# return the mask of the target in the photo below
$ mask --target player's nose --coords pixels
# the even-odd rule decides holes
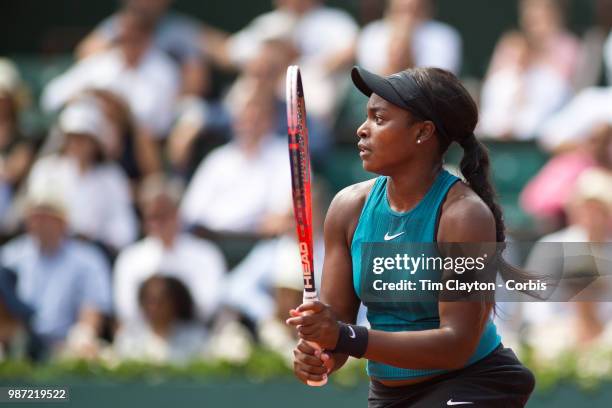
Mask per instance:
[[[362,139],[367,137],[369,133],[369,131],[367,125],[367,121],[365,121],[357,130],[356,134],[359,139]]]

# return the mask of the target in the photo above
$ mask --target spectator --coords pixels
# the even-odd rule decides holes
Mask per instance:
[[[213,55],[218,62],[242,67],[258,54],[263,43],[268,40],[288,40],[293,44],[298,56],[295,62],[300,65],[305,82],[309,84],[306,96],[308,101],[309,113],[326,122],[330,127],[337,106],[343,95],[347,78],[346,71],[354,56],[354,47],[359,28],[351,17],[344,11],[322,5],[324,0],[277,0],[275,9],[256,18],[248,26],[228,38],[219,45],[213,48]]]
[[[42,105],[45,110],[52,111],[58,110],[71,98],[82,91],[91,88],[99,88],[114,91],[126,100],[139,126],[158,139],[164,138],[169,130],[173,115],[174,104],[180,87],[179,70],[170,58],[154,47],[152,40],[154,25],[141,14],[134,10],[128,8],[123,10],[117,20],[118,34],[115,46],[103,52],[97,53],[80,61],[66,72],[48,84],[42,95]]]
[[[109,127],[109,142],[106,147],[107,160],[119,164],[134,186],[145,176],[159,171],[161,167],[161,156],[157,142],[150,137],[137,126],[130,109],[123,97],[112,91],[104,89],[87,89],[70,100],[72,101],[82,98],[94,101],[102,111]],[[54,152],[61,148],[65,136],[53,129],[39,152],[44,155]]]
[[[138,289],[144,281],[157,273],[175,277],[184,282],[194,296],[197,316],[201,321],[206,321],[214,315],[223,293],[223,285],[226,268],[223,256],[217,247],[211,243],[180,231],[177,208],[181,195],[181,188],[163,177],[154,175],[145,180],[141,190],[140,201],[146,235],[144,239],[126,248],[119,254],[114,271],[114,288],[116,313],[121,323],[127,325],[135,321],[142,321],[137,298]]]
[[[15,272],[17,277],[17,296],[33,311],[32,324],[33,331],[42,339],[43,343],[53,351],[63,346],[71,348],[78,342],[79,348],[72,351],[80,355],[92,356],[97,350],[97,336],[101,329],[104,315],[110,313],[111,307],[110,274],[109,266],[103,254],[94,246],[68,237],[68,209],[64,196],[58,193],[58,188],[49,177],[46,183],[40,183],[29,188],[27,199],[26,234],[16,238],[5,245],[0,252],[0,262]]]
[[[385,76],[412,67],[425,67],[429,66],[442,68],[458,74],[461,68],[462,46],[461,38],[457,30],[450,26],[432,19],[433,6],[430,0],[387,0],[387,8],[384,18],[370,23],[364,27],[358,41],[357,52],[357,61],[359,65],[371,71]],[[373,50],[383,50],[383,52],[373,52]]]
[[[289,310],[302,303],[303,279],[298,244],[295,238],[295,230],[291,228],[278,238],[261,242],[231,271],[224,303],[223,316],[226,320],[217,325],[212,342],[214,352],[218,351],[221,356],[233,356],[233,351],[222,346],[234,336],[250,338],[243,334],[246,329],[237,329],[239,319],[253,329],[259,342],[263,346],[281,353],[290,361],[295,343],[295,333],[285,323]],[[314,260],[314,272],[315,286],[320,288],[324,254],[323,225],[325,192],[321,184],[315,184],[312,193]],[[365,324],[365,308],[360,308],[358,321]]]
[[[346,91],[348,68],[354,59],[355,47],[359,28],[349,14],[339,9],[324,6],[324,0],[284,0],[280,2],[299,18],[292,37],[300,56],[295,62],[301,67],[304,82],[308,84],[305,91],[310,114],[322,121],[329,127],[332,123],[337,109]]]
[[[563,105],[570,94],[570,83],[561,77],[559,73],[549,65],[535,64],[533,51],[526,36],[517,32],[504,35],[498,47],[506,50],[507,62],[503,67],[496,68],[492,66],[482,88],[481,99],[481,117],[476,131],[480,136],[501,139],[512,139],[527,140],[535,137],[543,121]]]
[[[144,324],[122,326],[115,338],[115,349],[120,359],[141,360],[157,363],[185,364],[191,360],[203,356],[206,344],[207,333],[200,324],[195,321],[194,314],[194,303],[188,289],[180,280],[173,277],[156,275],[144,280],[138,291],[138,302],[145,319]]]
[[[30,321],[32,314],[32,310],[16,296],[16,278],[13,273],[6,269],[0,266],[0,363],[6,359],[21,359],[29,357],[34,358],[42,350],[35,350],[35,338],[30,330]]]
[[[23,87],[19,73],[13,63],[6,59],[0,59],[0,216],[0,235],[9,234],[16,228],[12,225],[13,217],[9,217],[9,212],[13,213],[12,202],[15,193],[19,189],[27,175],[33,160],[36,147],[32,140],[28,139],[21,130],[19,121],[22,105],[21,99]]]
[[[34,164],[28,182],[29,188],[36,188],[49,182],[49,176],[53,179],[60,194],[69,207],[68,218],[70,227],[73,232],[100,243],[113,252],[132,242],[137,237],[137,222],[132,206],[128,182],[125,175],[118,165],[107,160],[109,152],[116,143],[113,139],[114,135],[98,103],[90,98],[82,98],[71,103],[62,112],[58,120],[58,127],[65,139],[60,152],[40,159]]]
[[[289,316],[289,310],[294,309],[303,302],[303,282],[297,242],[293,239],[285,239],[278,245],[276,261],[272,273],[272,294],[274,302],[274,314],[259,321],[257,327],[257,333],[262,345],[283,355],[288,362],[292,360],[296,339],[296,333],[287,326],[285,321]],[[322,245],[318,245],[317,252],[317,261],[315,267],[322,262]],[[321,267],[317,267],[317,279],[320,284]],[[321,239],[316,243],[321,244]]]
[[[274,134],[276,112],[272,95],[261,92],[253,94],[245,94],[241,106],[236,107],[237,111],[234,124],[234,139],[229,143],[214,150],[202,161],[188,187],[181,206],[181,215],[186,223],[191,226],[198,225],[214,231],[219,231],[263,235],[275,235],[280,231],[284,231],[291,218],[287,216],[287,210],[290,206],[291,192],[289,169],[289,160],[286,142]]]
[[[224,301],[226,306],[244,316],[256,326],[264,323],[269,320],[275,320],[276,314],[286,314],[289,309],[278,309],[274,293],[276,287],[287,288],[291,289],[304,283],[300,281],[302,274],[297,243],[293,236],[295,231],[289,231],[286,235],[276,240],[268,240],[259,244],[249,253],[247,257],[232,270],[228,283],[228,289]],[[318,235],[315,239],[315,275],[318,283],[320,281],[323,256],[323,239]],[[291,275],[298,280],[299,284],[289,285]],[[246,292],[249,296],[245,297]]]
[[[138,129],[126,101],[120,96],[111,91],[99,89],[93,89],[85,92],[86,95],[90,95],[98,101],[108,120],[114,134],[116,143],[108,150],[108,160],[118,163],[134,186],[146,176],[158,172],[161,168],[161,157],[158,146],[152,139]]]
[[[231,35],[227,34],[217,40],[208,51],[215,62],[223,67],[234,68],[239,68],[243,67],[253,58],[259,53],[259,49],[264,42],[272,40],[288,41],[293,45],[292,33],[298,20],[298,16],[291,11],[284,3],[288,3],[284,0],[274,1],[275,9],[254,18],[248,25],[239,31]],[[300,51],[296,49],[296,53]]]
[[[597,270],[597,258],[604,260],[610,259],[609,245],[585,246],[579,243],[612,243],[612,171],[601,169],[591,169],[586,171],[579,177],[570,200],[566,203],[569,225],[560,231],[547,235],[539,241],[545,244],[535,246],[527,262],[528,269],[555,276],[561,271],[565,280],[558,290],[568,287],[567,281],[574,277],[596,276],[610,271]],[[579,302],[565,303],[523,303],[523,315],[531,327],[529,339],[537,354],[548,355],[558,349],[571,349],[577,346],[588,346],[597,340],[604,331],[610,311],[609,305],[605,303],[593,303],[582,297]],[[562,244],[564,259],[556,259],[551,253]],[[609,292],[609,287],[589,287],[588,290],[603,290]],[[583,296],[588,288],[580,288]],[[597,254],[600,249],[605,252]]]
[[[565,150],[551,159],[527,185],[521,194],[520,201],[525,211],[533,215],[539,220],[557,227],[563,224],[563,211],[575,188],[576,181],[584,171],[596,166],[612,170],[612,129],[610,125],[602,124],[591,132],[587,140],[580,143],[565,145]]]
[[[279,237],[258,243],[245,259],[240,262],[231,272],[227,287],[227,293],[224,299],[225,306],[237,312],[255,325],[261,334],[261,327],[269,323],[273,327],[279,324],[285,327],[274,329],[275,334],[285,333],[292,337],[292,332],[283,322],[296,297],[295,290],[299,292],[298,304],[301,303],[301,294],[303,287],[302,273],[298,243],[295,238],[295,229],[293,222],[285,232]],[[322,183],[314,183],[312,191],[312,210],[314,262],[314,277],[316,288],[320,285],[324,254],[323,229],[325,191]],[[245,298],[243,293],[249,293],[249,297]],[[292,215],[292,210],[286,209]]]
[[[246,257],[231,271],[223,304],[224,308],[217,319],[211,336],[210,351],[213,357],[239,362],[246,360],[250,354],[256,339],[265,347],[275,351],[286,357],[288,362],[292,355],[292,347],[295,343],[294,333],[283,322],[288,316],[288,310],[301,303],[303,284],[301,267],[297,243],[292,229],[277,239],[266,240],[257,244]],[[317,230],[314,259],[316,283],[320,284],[323,254],[323,239]]]
[[[571,83],[577,67],[579,51],[579,44],[577,38],[564,25],[565,0],[520,0],[519,5],[519,20],[520,32],[524,37],[530,52],[530,61],[535,65],[543,65],[556,72],[563,80]],[[489,70],[489,76],[509,64],[515,64],[517,57],[516,45],[511,41],[506,41],[504,35],[494,51]]]
[[[295,59],[297,55],[295,50],[290,42],[282,40],[266,40],[261,43],[256,53],[246,62],[240,75],[230,89],[225,98],[227,106],[231,109],[238,104],[245,94],[261,91],[274,93],[278,98],[284,100],[286,91],[285,82],[285,76],[287,67]]]
[[[582,144],[599,126],[607,124],[612,125],[612,114],[609,109],[612,99],[612,87],[604,88],[591,87],[583,90],[570,101],[566,106],[543,123],[539,132],[538,139],[539,144],[548,151],[554,152],[566,150],[570,147]]]
[[[605,43],[604,48],[604,60],[607,71],[606,73],[607,83],[610,86],[612,86],[612,29],[610,29],[609,34]]]
[[[205,28],[196,20],[188,16],[170,9],[174,0],[122,0],[123,6],[137,13],[154,28],[152,41],[157,48],[163,51],[181,67],[183,81],[182,88],[182,93],[188,95],[201,95],[206,93],[210,79],[208,77],[208,68],[204,63],[199,43],[202,36],[206,39]],[[106,18],[77,46],[77,55],[79,59],[84,59],[94,54],[106,51],[112,48],[114,43],[120,38],[121,30],[120,21],[122,12],[117,12]]]
[[[296,56],[295,51],[287,41],[277,40],[267,40],[262,43],[257,53],[245,66],[241,74],[232,85],[225,98],[225,104],[230,111],[241,104],[244,95],[256,93],[267,93],[274,92],[277,115],[275,130],[279,135],[285,135],[287,130],[287,123],[285,103],[286,91],[285,75],[287,67]],[[329,150],[331,138],[328,129],[318,117],[308,114],[309,145],[314,164],[322,163]]]
[[[221,101],[206,100],[199,98],[184,98],[177,106],[177,118],[166,144],[166,156],[172,168],[172,171],[186,179],[190,178],[201,160],[206,155],[213,149],[227,142],[231,134],[231,115]]]
[[[581,144],[593,131],[598,126],[604,123],[612,123],[612,115],[608,107],[612,102],[612,87],[596,87],[603,84],[604,71],[603,60],[608,60],[607,64],[609,71],[612,66],[612,36],[611,32],[612,26],[612,0],[596,0],[594,10],[595,25],[588,30],[584,36],[581,59],[576,83],[577,95],[561,110],[553,115],[543,124],[538,135],[538,140],[543,147],[550,151],[565,150],[568,145]],[[612,75],[608,75],[608,84],[612,85]],[[606,44],[606,37],[609,38]]]
[[[612,30],[609,32],[611,33],[608,37],[605,44],[605,48],[604,50],[605,56],[604,55],[607,71],[606,75],[607,77],[607,81],[608,85],[612,85]]]
[[[542,238],[543,242],[612,242],[612,173],[611,169],[594,168],[584,171],[577,180],[574,187],[574,192],[566,204],[568,215],[568,226],[562,230]]]
[[[605,85],[607,77],[607,84],[612,86],[612,75],[608,75],[606,71],[606,66],[609,67],[609,72],[612,74],[612,40],[609,41],[606,50],[606,39],[608,38],[612,28],[612,0],[594,0],[593,16],[594,24],[585,31],[582,37],[581,51],[579,63],[575,80],[575,87],[577,91],[581,90],[588,87]],[[609,62],[604,61],[607,58]]]
[[[560,108],[570,95],[578,58],[578,43],[575,37],[563,27],[562,10],[558,0],[522,0],[519,5],[521,31],[505,33],[496,47],[482,90],[481,99],[481,117],[477,132],[483,136],[501,139],[531,139],[536,135],[542,122],[555,111]]]

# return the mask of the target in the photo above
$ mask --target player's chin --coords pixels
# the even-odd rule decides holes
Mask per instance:
[[[381,166],[377,165],[376,161],[369,157],[367,158],[363,158],[362,156],[362,166],[365,171],[373,173],[377,173]]]

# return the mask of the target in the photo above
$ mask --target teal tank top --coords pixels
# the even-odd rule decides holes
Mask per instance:
[[[436,241],[436,226],[442,203],[450,189],[459,179],[443,169],[425,196],[411,211],[399,213],[390,208],[387,195],[387,177],[377,178],[362,210],[351,244],[354,291],[368,309],[367,316],[372,329],[391,332],[406,331],[418,331],[439,328],[440,323],[437,302],[418,301],[397,303],[389,302],[371,302],[359,295],[362,282],[361,259],[362,243],[383,243],[385,235],[389,237],[398,236],[388,241],[394,244],[411,243],[432,243]],[[434,369],[417,369],[401,368],[368,360],[367,371],[369,376],[384,380],[395,380],[410,379],[444,373],[448,370]],[[502,341],[491,318],[486,325],[477,348],[469,360],[468,364],[478,361],[494,350]],[[437,278],[439,281],[441,272],[437,271]]]

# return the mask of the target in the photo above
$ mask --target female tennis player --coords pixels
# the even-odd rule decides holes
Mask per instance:
[[[366,121],[357,130],[359,152],[364,169],[380,175],[376,179],[353,185],[339,192],[330,206],[325,223],[325,258],[320,302],[305,303],[291,312],[287,323],[296,326],[300,340],[294,352],[294,372],[302,382],[319,381],[345,363],[348,355],[367,358],[370,379],[369,407],[435,407],[461,405],[480,407],[521,407],[525,405],[534,387],[534,376],[519,361],[512,350],[503,347],[491,317],[493,304],[483,302],[436,302],[432,308],[426,303],[371,302],[360,298],[360,286],[366,272],[361,270],[361,244],[376,242],[428,242],[435,243],[503,242],[505,238],[502,214],[488,177],[489,158],[486,150],[473,134],[478,118],[477,106],[466,90],[452,73],[436,68],[410,69],[384,78],[356,67],[352,71],[353,82],[368,98]],[[460,166],[465,182],[447,172],[442,166],[445,153],[453,141],[463,147],[464,155]],[[371,329],[353,324],[361,301],[367,308]],[[322,352],[311,346],[309,342],[320,344]]]

